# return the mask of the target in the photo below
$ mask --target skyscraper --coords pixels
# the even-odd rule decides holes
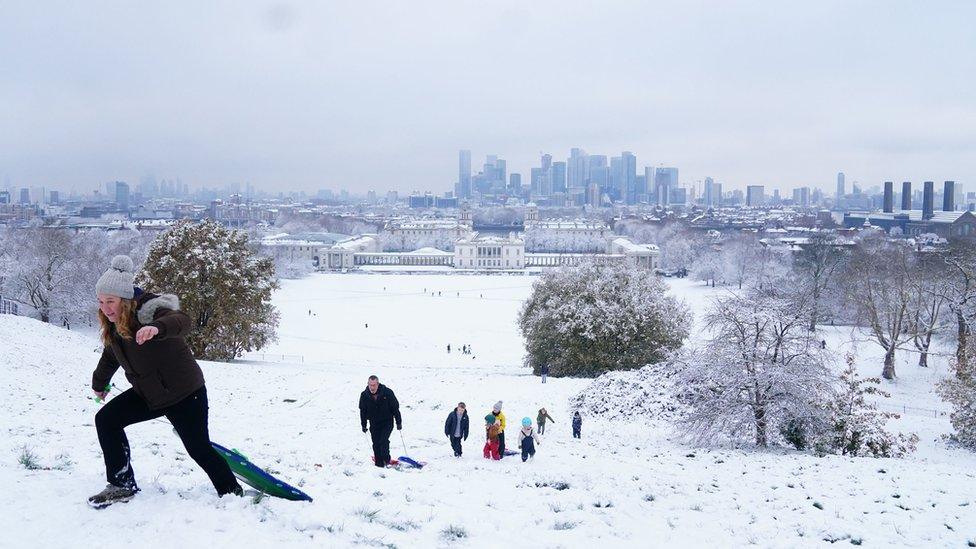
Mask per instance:
[[[764,189],[764,185],[747,185],[746,202],[746,206],[751,207],[758,207],[764,205],[765,201]]]
[[[703,197],[703,204],[706,208],[714,206],[713,190],[714,180],[710,177],[706,177],[704,182]]]
[[[632,153],[628,151],[624,151],[621,155],[622,186],[621,190],[623,195],[622,198],[629,204],[636,204],[636,156]]]
[[[118,211],[128,212],[129,208],[129,187],[127,183],[119,181],[120,182],[115,182],[115,200]]]
[[[667,205],[670,203],[671,189],[678,187],[678,169],[670,167],[656,168],[655,179],[655,186],[657,201],[657,205]]]
[[[570,156],[567,162],[567,187],[570,189],[581,189],[585,188],[589,177],[588,166],[588,157],[585,151],[580,148],[572,148]]]
[[[459,169],[458,188],[456,192],[457,197],[462,199],[471,197],[471,150],[459,150]]]
[[[845,188],[845,174],[842,172],[838,172],[837,177],[837,182],[835,200],[836,205],[839,209],[843,201],[844,197],[846,193]]]
[[[25,188],[21,188],[20,193],[20,204],[30,204],[30,194],[29,189]]]
[[[552,163],[552,187],[554,193],[565,193],[567,190],[567,171],[568,167],[567,162],[560,162],[562,161]]]

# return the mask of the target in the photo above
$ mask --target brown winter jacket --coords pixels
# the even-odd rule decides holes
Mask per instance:
[[[126,340],[113,333],[112,344],[104,350],[92,377],[92,388],[96,391],[102,391],[110,382],[112,377],[120,366],[136,392],[144,399],[152,411],[174,405],[205,385],[203,374],[184,338],[191,330],[191,319],[179,309],[179,300],[175,295],[167,294],[159,295],[144,293],[137,298],[136,319],[132,328],[133,339]],[[135,340],[135,331],[144,326],[154,326],[160,331],[156,336],[139,346]]]

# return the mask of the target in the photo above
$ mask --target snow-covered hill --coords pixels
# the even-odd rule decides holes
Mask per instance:
[[[8,488],[0,523],[4,546],[98,547],[204,547],[292,545],[428,547],[450,545],[471,547],[690,546],[817,546],[838,542],[920,547],[961,546],[976,538],[976,455],[945,446],[939,437],[949,429],[946,417],[907,413],[895,427],[920,433],[919,453],[904,460],[821,458],[785,451],[700,450],[674,441],[666,423],[644,419],[584,419],[582,440],[571,439],[569,403],[591,380],[551,379],[544,386],[517,363],[521,348],[513,318],[532,281],[507,277],[331,276],[287,282],[280,293],[283,337],[277,352],[306,356],[306,363],[202,363],[211,400],[212,440],[236,449],[317,498],[311,503],[218,497],[166,423],[150,422],[128,428],[135,470],[143,491],[132,502],[93,512],[84,499],[104,487],[104,472],[91,418],[99,406],[87,397],[98,340],[23,318],[0,315],[0,376],[8,390],[0,405],[0,478]],[[358,430],[357,398],[371,372],[396,391],[404,407],[404,439],[412,457],[430,462],[423,471],[378,470],[369,463],[369,438]],[[545,406],[554,418],[533,462],[513,458],[491,463],[481,458],[481,419],[496,400],[504,400],[512,440],[519,420]],[[903,363],[892,401],[926,410],[942,407],[931,393],[931,383],[946,371],[944,364],[925,372]],[[447,414],[460,399],[468,404],[473,429],[462,459],[455,460],[442,429]],[[679,280],[675,289],[694,304],[703,301],[705,290]],[[441,343],[475,344],[476,358],[447,352]],[[27,470],[17,462],[26,447],[43,469]],[[426,277],[440,283],[441,297],[423,292]],[[847,335],[839,329],[828,336],[838,351]],[[369,309],[369,328],[361,327],[357,303]],[[873,368],[871,347],[862,346],[866,368]],[[401,439],[394,432],[393,455],[403,454]],[[445,310],[465,318],[450,323]],[[398,308],[409,307],[415,322]]]

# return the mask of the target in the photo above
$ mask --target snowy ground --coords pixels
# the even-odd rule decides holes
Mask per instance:
[[[931,385],[948,372],[944,358],[923,372],[903,353],[898,382],[887,385],[897,406],[914,407],[895,426],[921,435],[918,454],[903,460],[817,458],[794,452],[691,448],[672,439],[668,426],[652,422],[609,424],[587,417],[581,441],[570,438],[568,399],[588,384],[586,380],[554,379],[544,386],[521,367],[522,347],[514,319],[535,278],[523,276],[373,275],[321,275],[285,283],[274,299],[282,312],[281,338],[265,358],[276,362],[203,363],[211,400],[212,439],[239,450],[317,498],[313,504],[215,497],[204,474],[186,456],[171,428],[156,421],[128,428],[134,464],[143,492],[132,502],[96,512],[86,507],[85,498],[103,487],[103,469],[91,417],[99,406],[87,398],[97,342],[91,337],[16,317],[0,316],[0,368],[9,394],[0,404],[0,475],[12,503],[0,511],[1,545],[56,547],[184,546],[203,547],[292,545],[353,546],[578,547],[598,542],[608,547],[642,546],[796,547],[858,542],[873,546],[957,547],[976,540],[976,455],[948,447],[939,439],[950,427]],[[370,372],[396,391],[404,407],[404,435],[411,456],[431,462],[423,471],[383,471],[369,465],[369,439],[359,431],[356,402]],[[500,398],[512,425],[545,405],[555,419],[534,462],[482,460],[479,419]],[[442,430],[445,417],[459,399],[468,403],[473,429],[462,460],[455,460]],[[686,281],[668,281],[699,312],[712,291]],[[880,354],[867,342],[857,348],[863,373],[880,373]],[[830,329],[826,339],[839,355],[849,349],[850,330]],[[17,463],[24,446],[32,450],[45,470],[26,470]],[[472,344],[471,357],[456,353],[461,344]],[[400,440],[394,433],[394,456],[403,452]]]

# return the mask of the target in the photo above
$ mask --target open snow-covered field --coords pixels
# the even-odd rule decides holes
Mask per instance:
[[[904,460],[808,456],[798,452],[692,448],[678,441],[667,425],[652,420],[607,422],[585,417],[581,441],[570,437],[568,399],[586,386],[589,380],[552,379],[544,386],[521,365],[523,349],[515,318],[535,278],[520,276],[374,275],[319,275],[285,283],[274,299],[281,312],[280,340],[262,356],[233,364],[202,363],[209,386],[212,439],[241,452],[314,496],[314,503],[216,497],[204,473],[188,457],[169,426],[155,421],[128,428],[135,470],[143,492],[131,502],[100,511],[89,509],[84,499],[104,486],[104,472],[91,418],[99,406],[88,398],[91,372],[97,360],[97,339],[18,317],[0,316],[0,372],[9,392],[0,403],[0,479],[8,489],[0,519],[0,546],[83,547],[175,547],[353,546],[578,547],[598,543],[606,547],[740,547],[799,547],[859,543],[870,546],[957,547],[976,541],[976,455],[946,446],[940,437],[950,429],[944,406],[932,392],[933,383],[948,373],[945,359],[938,357],[927,371],[914,366],[915,356],[903,352],[890,404],[909,411],[893,427],[920,434],[919,452]],[[404,412],[404,437],[410,456],[430,462],[422,471],[378,470],[369,463],[370,439],[359,431],[357,399],[371,372],[396,391]],[[504,400],[511,447],[519,420],[545,406],[554,418],[534,460],[525,464],[515,457],[492,463],[481,458],[481,419],[496,400]],[[462,459],[456,461],[442,432],[445,417],[460,399],[468,404],[473,429]],[[855,350],[863,374],[880,373],[880,354],[869,342],[852,349],[850,329],[829,329],[827,343],[839,353]],[[698,313],[714,291],[679,279],[668,283]],[[17,462],[26,447],[43,469],[27,470]],[[403,454],[403,443],[394,431],[393,455]],[[472,356],[457,352],[464,343],[472,345]],[[126,387],[120,373],[114,383]]]

